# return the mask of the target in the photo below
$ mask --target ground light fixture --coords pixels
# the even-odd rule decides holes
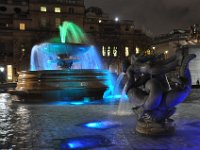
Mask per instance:
[[[121,124],[115,121],[111,121],[105,120],[103,121],[94,121],[85,123],[78,125],[80,126],[93,129],[98,129],[103,130],[113,128],[121,126],[119,125]]]
[[[83,136],[71,138],[66,139],[61,145],[60,149],[63,150],[67,150],[74,149],[78,150],[79,149],[85,149],[101,147],[111,146],[112,144],[110,140],[103,136],[99,135],[89,135],[87,136]]]

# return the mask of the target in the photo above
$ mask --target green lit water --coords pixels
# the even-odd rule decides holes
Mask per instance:
[[[60,35],[60,39],[61,43],[74,43],[78,44],[83,43],[88,43],[88,40],[85,34],[81,28],[75,24],[71,22],[65,21],[62,23],[63,24],[59,26]]]

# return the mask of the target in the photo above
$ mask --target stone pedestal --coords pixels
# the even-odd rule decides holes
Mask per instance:
[[[173,120],[171,119],[166,119],[166,121],[161,123],[153,122],[148,122],[138,121],[136,127],[136,132],[139,132],[137,133],[145,135],[149,136],[152,136],[167,135],[171,134],[175,132],[175,124]]]

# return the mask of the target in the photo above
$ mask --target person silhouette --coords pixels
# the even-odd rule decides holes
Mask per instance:
[[[199,83],[199,78],[196,82],[196,85],[199,86],[200,82]]]

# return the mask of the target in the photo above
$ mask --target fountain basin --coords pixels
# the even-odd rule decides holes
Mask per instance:
[[[16,89],[14,91],[10,91],[12,94],[16,94],[20,97],[26,98],[27,101],[33,101],[66,100],[81,100],[85,98],[88,98],[92,100],[101,99],[103,94],[108,87],[108,76],[109,72],[107,70],[89,69],[80,70],[76,69],[72,70],[54,70],[32,71],[25,71],[19,72],[19,75]]]

